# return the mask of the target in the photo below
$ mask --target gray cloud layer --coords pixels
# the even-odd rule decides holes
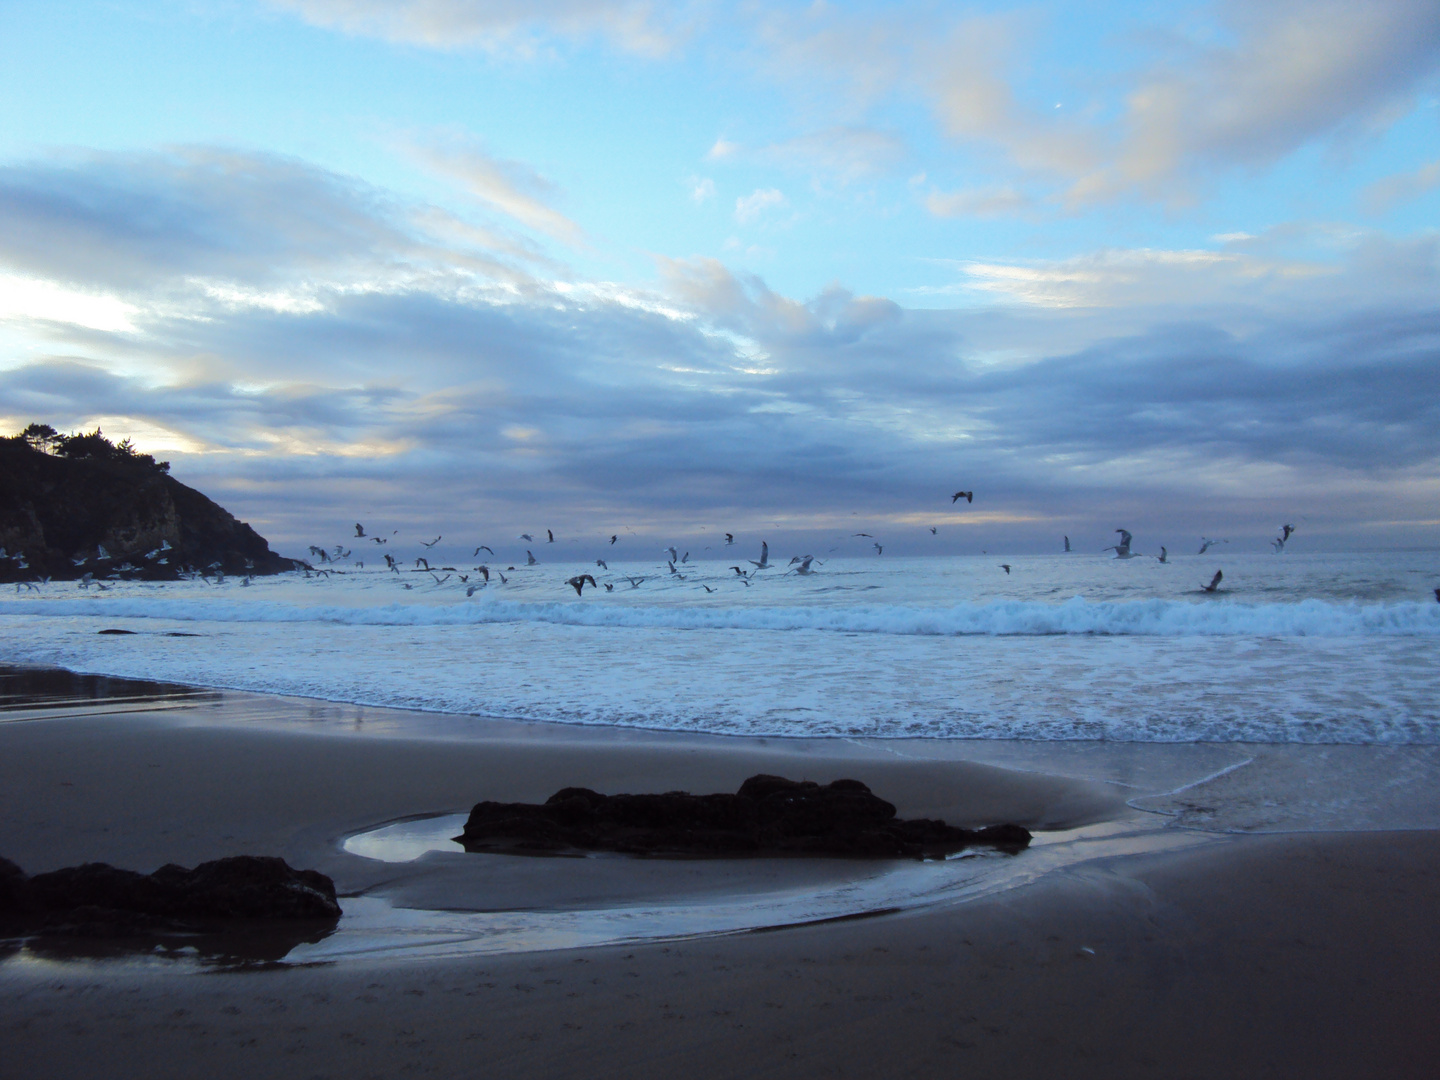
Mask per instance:
[[[173,432],[205,452],[171,454],[179,476],[201,482],[285,541],[303,542],[318,518],[373,514],[452,525],[534,526],[535,515],[573,529],[613,529],[626,522],[661,533],[700,521],[823,529],[851,512],[921,533],[915,514],[946,515],[951,485],[973,486],[999,520],[968,534],[1048,547],[1054,530],[1107,532],[1118,512],[1156,528],[1261,527],[1298,506],[1355,522],[1426,520],[1440,488],[1440,312],[1434,302],[1435,244],[1414,246],[1409,260],[1381,259],[1406,287],[1366,290],[1366,236],[1322,278],[1328,302],[1318,310],[1304,283],[1239,301],[1243,289],[1216,286],[1209,306],[1187,303],[1195,278],[1127,303],[1102,290],[1075,307],[1002,294],[989,306],[920,311],[835,286],[802,303],[708,260],[663,261],[659,286],[647,291],[547,283],[505,269],[504,252],[446,243],[417,226],[427,215],[339,176],[263,156],[191,151],[30,165],[0,169],[0,269],[124,296],[137,308],[133,332],[102,333],[55,323],[10,327],[46,352],[0,375],[0,415],[72,426],[106,415]],[[1186,266],[1223,284],[1252,264],[1191,259]],[[992,354],[1001,342],[1022,354],[999,362]]]

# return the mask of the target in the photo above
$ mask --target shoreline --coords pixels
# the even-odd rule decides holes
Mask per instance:
[[[471,1073],[477,1053],[502,1075],[697,1076],[928,1075],[961,1069],[987,1076],[1424,1076],[1440,1064],[1427,993],[1440,960],[1440,853],[1433,748],[1302,747],[1255,755],[1252,747],[893,743],[694,735],[477,720],[447,734],[415,734],[435,716],[224,692],[77,714],[0,713],[0,852],[32,873],[92,859],[140,870],[242,853],[272,854],[331,875],[358,910],[379,902],[423,924],[427,911],[510,913],[509,933],[559,947],[453,955],[406,948],[344,954],[302,944],[293,960],[199,978],[206,966],[158,958],[65,961],[30,953],[0,963],[0,1030],[10,1050],[6,1076],[196,1076],[217,1070],[288,1077]],[[576,860],[430,853],[411,863],[381,863],[343,850],[346,835],[419,814],[462,812],[483,797],[535,801],[570,783],[605,791],[728,790],[760,770],[824,781],[853,775],[909,815],[976,824],[1001,815],[1054,830],[1012,862],[973,869],[1015,871],[1014,881],[953,876],[938,893],[924,891],[948,866],[895,868],[833,860]],[[734,908],[753,918],[750,932],[641,936],[597,947],[585,927],[664,911],[692,920]],[[895,911],[758,929],[766,904],[887,896],[904,880],[914,902]],[[1323,824],[1348,805],[1347,829],[1256,836],[1223,831],[1256,821],[1278,798],[1284,821]],[[1409,799],[1409,830],[1361,831]],[[1410,778],[1387,797],[1374,784],[1404,765]]]

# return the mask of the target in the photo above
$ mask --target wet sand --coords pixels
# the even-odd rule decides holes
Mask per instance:
[[[428,856],[416,863],[379,863],[343,851],[345,835],[403,817],[461,811],[480,798],[540,800],[567,783],[620,790],[731,790],[754,771],[824,780],[857,775],[910,816],[938,816],[965,825],[1012,819],[1039,829],[1120,829],[1179,842],[1170,850],[1119,845],[980,898],[825,924],[640,944],[437,958],[406,949],[319,965],[207,969],[182,959],[58,960],[30,951],[0,963],[0,1076],[401,1076],[405,1075],[850,1076],[1434,1076],[1440,1059],[1431,993],[1440,963],[1440,835],[1431,829],[1249,836],[1177,830],[1170,822],[1231,821],[1285,793],[1232,792],[1236,748],[1092,749],[968,748],[1010,767],[959,759],[968,749],[951,743],[928,758],[851,742],[717,739],[428,717],[237,694],[152,700],[127,692],[122,710],[104,695],[0,712],[0,845],[0,852],[33,873],[94,858],[141,870],[239,853],[272,853],[331,874],[341,890],[404,905],[557,911],[827,888],[886,872],[837,860],[775,860],[757,864]],[[1410,782],[1411,826],[1429,821],[1433,753],[1357,754]],[[1301,755],[1275,751],[1273,775],[1301,777]],[[1352,792],[1353,820],[1365,824],[1363,792]],[[1219,771],[1210,784],[1173,791]]]

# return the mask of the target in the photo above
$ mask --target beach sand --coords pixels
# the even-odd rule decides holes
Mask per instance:
[[[572,783],[607,791],[730,790],[756,771],[825,781],[855,775],[910,816],[938,816],[962,825],[1012,819],[1039,830],[1037,848],[1003,864],[997,883],[972,895],[868,917],[750,932],[556,950],[542,932],[504,952],[366,947],[363,928],[334,936],[358,944],[313,964],[210,965],[149,955],[109,961],[27,949],[0,963],[0,1077],[590,1076],[1431,1077],[1440,1067],[1433,989],[1440,966],[1440,835],[1432,825],[1435,755],[1427,748],[1048,747],[872,745],[835,740],[726,739],[447,718],[241,694],[99,697],[8,709],[0,726],[0,852],[32,873],[93,859],[141,870],[241,853],[270,853],[332,875],[340,891],[415,909],[491,909],[514,919],[672,903],[671,931],[708,902],[844,891],[855,880],[883,896],[891,865],[824,860],[689,861],[532,859],[433,853],[413,863],[380,863],[342,850],[345,836],[408,816],[462,812],[480,798],[539,800]],[[1400,778],[1368,811],[1409,807],[1405,830],[1376,831],[1361,794],[1339,791],[1363,831],[1236,835],[1174,826],[1265,815],[1324,820],[1312,784],[1370,783],[1372,774]],[[1246,754],[1291,787],[1235,790]]]

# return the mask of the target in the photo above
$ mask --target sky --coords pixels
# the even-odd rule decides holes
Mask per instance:
[[[350,523],[485,542],[530,530],[590,542],[617,532],[641,544],[736,536],[799,546],[856,530],[877,534],[893,554],[1057,551],[1061,535],[1096,551],[1125,526],[1143,551],[1219,535],[1258,551],[1287,520],[1313,550],[1440,547],[1440,2],[1421,0],[978,4],[637,2],[627,0],[175,0],[48,3],[8,0],[0,15],[0,429],[36,422],[130,438],[291,554],[354,534]]]

